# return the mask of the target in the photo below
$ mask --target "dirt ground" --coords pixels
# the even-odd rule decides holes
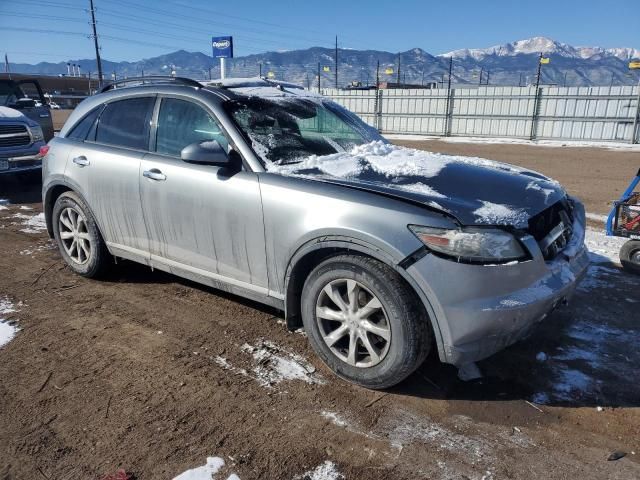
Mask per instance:
[[[122,468],[135,479],[171,479],[185,470],[204,465],[207,457],[220,456],[227,462],[217,479],[235,473],[242,479],[584,479],[640,479],[640,348],[640,280],[608,262],[595,265],[570,305],[555,311],[532,337],[479,364],[485,377],[469,383],[457,380],[456,370],[430,357],[416,374],[392,390],[374,393],[339,380],[314,356],[303,333],[286,331],[278,311],[128,262],[119,262],[104,281],[86,280],[69,272],[35,215],[40,211],[39,181],[32,176],[0,180],[0,220],[0,303],[13,305],[0,315],[20,329],[13,340],[0,349],[0,479],[100,480]],[[453,144],[426,141],[418,146],[434,150],[477,155],[524,165],[553,176],[585,200],[590,212],[607,213],[607,202],[623,189],[640,162],[638,154],[592,149]],[[626,455],[617,461],[606,460],[616,450]]]

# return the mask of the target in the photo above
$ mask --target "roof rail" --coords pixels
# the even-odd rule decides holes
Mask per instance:
[[[177,84],[201,88],[202,84],[190,78],[167,76],[145,76],[143,77],[135,77],[114,81],[104,86],[99,93],[103,93],[116,88],[120,85],[125,85],[129,83],[144,84],[160,83]]]

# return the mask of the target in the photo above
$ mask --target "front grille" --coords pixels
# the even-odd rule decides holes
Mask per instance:
[[[27,129],[25,125],[19,124],[0,124],[0,135],[6,134],[25,133],[27,132]]]
[[[565,198],[531,218],[529,222],[528,232],[535,238],[540,247],[545,260],[550,260],[556,257],[566,246],[570,240],[572,235],[573,215],[572,206],[569,201]]]
[[[22,124],[0,124],[0,147],[16,147],[28,145],[31,143],[31,138],[26,126]]]

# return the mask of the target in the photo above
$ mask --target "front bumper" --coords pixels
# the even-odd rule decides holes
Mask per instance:
[[[514,343],[525,336],[557,306],[570,298],[579,282],[585,274],[589,263],[588,253],[584,245],[584,217],[574,222],[574,235],[567,247],[551,261],[545,261],[535,240],[531,236],[522,239],[534,258],[528,261],[499,265],[475,265],[459,263],[432,255],[427,255],[406,270],[422,292],[433,320],[441,360],[458,366],[483,359]]]
[[[42,159],[37,152],[33,154],[17,154],[10,156],[0,155],[0,175],[39,170],[42,168]]]

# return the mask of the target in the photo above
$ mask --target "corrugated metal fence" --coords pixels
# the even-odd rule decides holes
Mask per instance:
[[[640,111],[638,87],[624,86],[600,87],[540,87],[536,93],[536,87],[495,87],[487,86],[477,88],[427,89],[373,90],[346,90],[324,89],[323,93],[360,116],[365,121],[385,133],[394,133],[441,136],[473,136],[586,141],[611,141],[640,143],[640,129],[637,122]]]

